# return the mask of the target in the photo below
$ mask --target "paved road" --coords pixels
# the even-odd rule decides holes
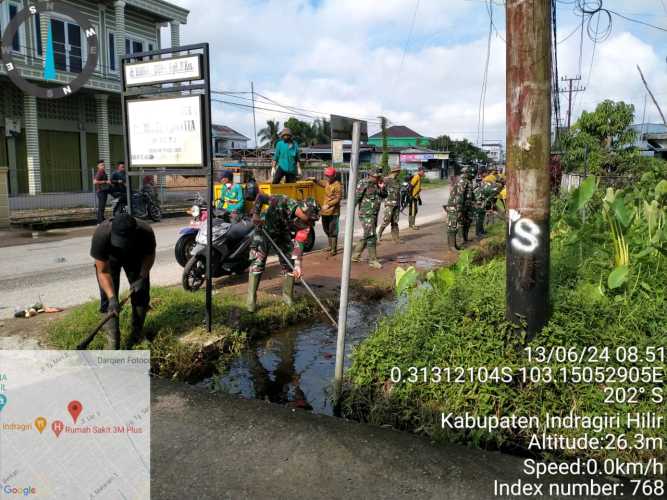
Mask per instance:
[[[0,248],[0,319],[11,317],[16,306],[24,306],[40,301],[48,306],[69,307],[82,303],[98,295],[92,260],[89,256],[90,238],[94,228],[81,228],[59,233],[55,238],[44,237],[45,241]],[[189,223],[184,219],[170,219],[154,226],[157,242],[157,254],[156,263],[151,275],[152,283],[158,285],[173,285],[180,282],[182,269],[175,261],[173,248],[178,237],[178,228]],[[448,187],[424,191],[418,223],[426,223],[443,217],[442,205],[448,194]],[[326,238],[319,223],[317,230],[316,249],[326,246]],[[407,217],[402,217],[401,227],[407,226]],[[341,222],[341,241],[344,227],[344,218]],[[126,289],[128,284],[122,283],[122,289]]]

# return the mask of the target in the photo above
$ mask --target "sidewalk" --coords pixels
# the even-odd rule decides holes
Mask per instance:
[[[238,399],[159,379],[152,379],[151,412],[151,497],[165,500],[186,498],[209,499],[401,499],[482,500],[508,497],[493,497],[494,480],[509,482],[531,479],[522,473],[523,461],[517,457],[454,445],[438,446],[418,436],[325,416],[321,416],[260,401]],[[548,497],[540,495],[529,498],[542,499]],[[565,475],[559,482],[570,482]],[[599,476],[595,482],[606,482]],[[551,496],[550,500],[567,497]],[[589,481],[580,476],[578,482]]]

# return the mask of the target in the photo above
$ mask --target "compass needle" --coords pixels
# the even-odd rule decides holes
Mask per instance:
[[[56,80],[56,72],[54,56],[54,52],[51,25],[49,24],[48,28],[47,41],[45,63],[43,75],[45,80]]]

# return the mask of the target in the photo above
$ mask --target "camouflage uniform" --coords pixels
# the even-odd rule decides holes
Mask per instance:
[[[384,201],[383,221],[378,232],[378,239],[381,240],[382,234],[387,227],[390,226],[393,240],[399,243],[399,229],[398,225],[400,212],[400,203],[401,187],[399,177],[391,175],[384,178],[385,188],[387,195]]]
[[[459,227],[469,227],[473,221],[474,209],[474,198],[472,182],[474,178],[474,170],[469,167],[464,167],[458,180],[451,189],[449,200],[446,207],[448,222],[448,243],[453,246],[455,236]]]
[[[486,211],[492,209],[494,201],[498,192],[496,188],[496,184],[482,179],[481,181],[476,183],[473,189],[473,195],[475,202],[476,235],[479,236],[485,234],[484,227],[484,223]]]
[[[357,242],[353,256],[353,260],[359,262],[362,251],[368,246],[369,264],[373,267],[381,267],[376,257],[376,244],[377,242],[376,231],[378,215],[383,198],[387,198],[387,193],[384,187],[380,188],[376,181],[376,177],[381,176],[381,172],[376,172],[366,178],[359,181],[356,189],[355,204],[359,206],[359,217],[364,233],[362,239]]]
[[[298,202],[284,195],[268,196],[261,194],[257,197],[253,211],[257,214],[263,205],[268,204],[268,208],[261,213],[261,217],[264,222],[262,226],[287,257],[291,255],[291,260],[300,259],[303,254],[304,246],[310,228],[293,214],[299,206]],[[251,243],[250,257],[251,261],[250,273],[260,274],[264,272],[267,256],[273,247],[261,230],[256,230]],[[291,269],[283,259],[279,258],[281,267],[284,273],[290,273]],[[296,229],[296,235],[293,241],[291,234]]]

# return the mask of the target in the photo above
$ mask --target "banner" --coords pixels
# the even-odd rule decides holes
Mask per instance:
[[[343,152],[343,141],[337,140],[332,140],[332,164],[338,164],[343,163],[344,159]]]

